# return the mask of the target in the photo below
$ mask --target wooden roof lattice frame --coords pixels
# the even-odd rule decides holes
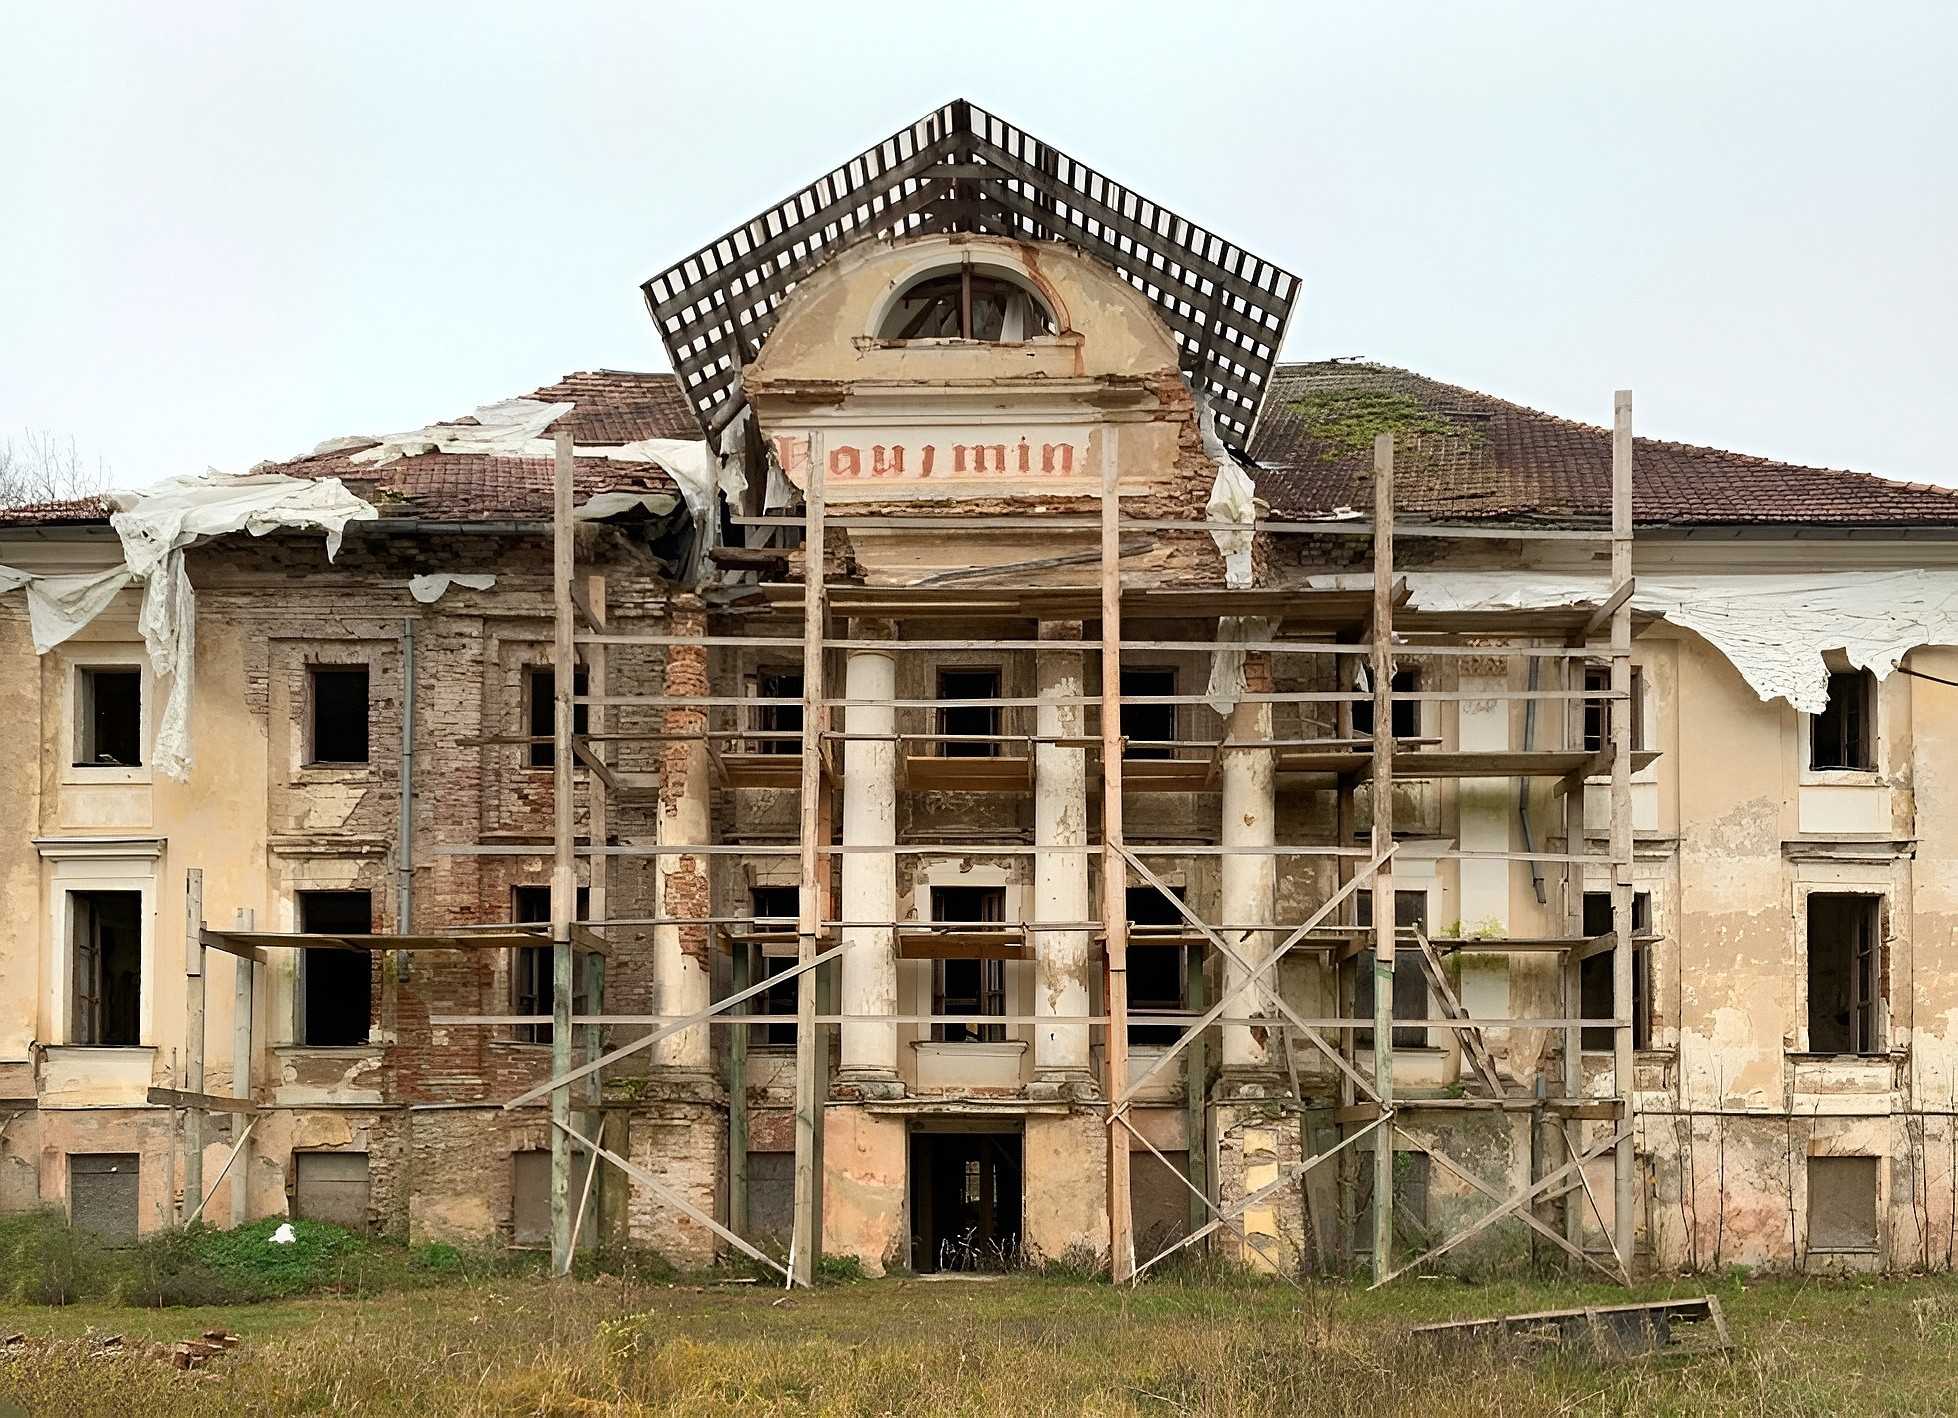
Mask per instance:
[[[641,287],[686,399],[712,442],[745,408],[740,369],[757,356],[789,291],[825,261],[856,242],[877,237],[969,232],[1027,241],[1060,240],[1103,262],[1147,297],[1176,340],[1180,366],[1199,392],[1209,395],[1224,442],[1248,447],[1298,292],[1297,277],[1128,189],[962,98],[941,107],[648,280]]]

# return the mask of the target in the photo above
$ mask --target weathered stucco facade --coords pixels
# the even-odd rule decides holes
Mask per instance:
[[[1218,470],[1172,329],[1132,283],[1069,243],[942,233],[849,244],[785,296],[769,337],[742,362],[749,480],[699,579],[653,528],[629,520],[580,529],[580,561],[603,581],[610,650],[602,711],[611,778],[602,899],[603,972],[581,963],[579,1043],[623,1043],[762,981],[796,955],[802,708],[801,539],[765,525],[820,473],[828,512],[835,840],[824,844],[840,961],[819,972],[822,1248],[878,1270],[1107,1257],[1110,1235],[1108,984],[1101,938],[1098,520],[1106,477],[1128,518],[1185,524],[1120,538],[1125,585],[1221,592],[1231,577],[1209,532]],[[37,655],[22,595],[0,596],[0,1207],[63,1206],[87,1222],[149,1230],[181,1220],[192,1113],[151,1092],[188,1089],[187,969],[204,956],[204,1093],[242,1096],[258,1123],[221,1186],[243,1111],[202,1123],[207,1218],[321,1214],[416,1238],[537,1243],[546,1110],[501,1105],[550,1077],[536,958],[515,949],[379,948],[346,963],[267,946],[238,1030],[235,955],[186,948],[190,872],[210,928],[413,937],[547,916],[553,805],[547,690],[553,623],[548,466],[530,450],[425,447],[376,466],[343,447],[281,466],[292,477],[338,476],[379,508],[329,565],[310,532],[195,546],[194,768],[183,782],[100,750],[132,670],[144,742],[158,695],[129,589],[73,639]],[[1652,1267],[1948,1268],[1958,1227],[1958,648],[1925,644],[1881,682],[1839,663],[1824,714],[1761,698],[1725,653],[1682,625],[1643,617],[1633,657],[1634,1129],[1637,1262]],[[1306,918],[1340,886],[1334,856],[1267,852],[1274,842],[1350,849],[1368,822],[1342,815],[1338,775],[1276,772],[1272,753],[1214,746],[1326,741],[1353,657],[1252,653],[1244,682],[1282,701],[1207,704],[1218,617],[1157,615],[1120,688],[1136,782],[1124,819],[1166,889],[1247,948]],[[1142,1255],[1206,1222],[1209,1205],[1265,1192],[1211,1243],[1260,1266],[1336,1270],[1364,1249],[1365,1146],[1292,1186],[1270,1185],[1355,1129],[1335,1068],[1257,1008],[1212,1026],[1134,1098],[1130,1206]],[[1390,370],[1281,366],[1252,446],[1263,516],[1331,518],[1371,495],[1341,469],[1382,431],[1404,451],[1411,511],[1396,564],[1424,575],[1594,576],[1592,547],[1530,535],[1597,507],[1549,507],[1516,490],[1531,418],[1595,452],[1605,435]],[[1396,915],[1440,946],[1450,989],[1478,1019],[1553,1020],[1569,1009],[1560,954],[1475,948],[1476,940],[1557,939],[1609,884],[1494,855],[1603,853],[1610,807],[1604,779],[1578,783],[1586,841],[1572,842],[1555,781],[1420,775],[1416,765],[1394,787]],[[794,984],[757,996],[762,1023],[688,1027],[579,1088],[581,1126],[706,1216],[752,1240],[786,1243],[794,1200]],[[1512,1193],[1611,1125],[1563,1095],[1569,1029],[1519,1023],[1481,1031],[1508,1095],[1499,1107],[1459,1108],[1479,1080],[1418,979],[1395,1031],[1403,1243],[1416,1250],[1490,1207],[1439,1156]],[[1638,578],[1958,570],[1958,502],[1930,493],[1872,526],[1840,473],[1763,471],[1810,500],[1773,517],[1695,511],[1674,445],[1639,446]],[[1534,652],[1574,647],[1492,629],[1482,654],[1397,653],[1393,735],[1440,754],[1558,749],[1604,732],[1605,698],[1538,701]],[[537,393],[578,440],[579,500],[627,483],[586,450],[695,432],[670,377],[598,373]],[[1238,976],[1203,942],[1177,942],[1128,967],[1132,1080]],[[726,1249],[697,1219],[608,1167],[583,1234],[706,1264]],[[98,511],[0,517],[0,566],[52,577],[114,565],[120,552]],[[1327,951],[1287,955],[1274,976],[1285,1007],[1338,1033],[1364,1012],[1355,961]],[[1259,534],[1249,579],[1279,593],[1366,569],[1364,540]],[[1608,1251],[1613,1191],[1609,1154],[1536,1214]],[[1522,1259],[1528,1233],[1496,1227],[1463,1255]],[[1609,1096],[1610,1042],[1585,1038],[1580,1078]],[[458,571],[496,578],[424,599],[413,578]],[[1175,924],[1148,887],[1132,897],[1138,927]],[[357,717],[360,748],[321,752],[322,731]],[[1004,328],[974,332],[974,280]],[[1480,536],[1421,535],[1453,514]]]

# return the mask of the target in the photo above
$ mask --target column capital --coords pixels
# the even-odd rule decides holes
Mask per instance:
[[[855,640],[879,640],[894,641],[898,638],[896,622],[892,619],[884,617],[852,617],[849,621],[850,632],[848,638]]]
[[[1070,620],[1041,620],[1038,624],[1037,638],[1043,641],[1068,642],[1080,642],[1083,638],[1083,621],[1076,619]]]

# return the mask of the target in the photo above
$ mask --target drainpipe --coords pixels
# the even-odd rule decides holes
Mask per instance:
[[[415,704],[415,621],[411,618],[403,618],[401,639],[403,685],[399,779],[400,816],[398,826],[396,928],[402,934],[412,933],[413,875],[413,787]],[[409,973],[409,953],[397,950],[395,963],[397,980],[407,980]]]
[[[1528,809],[1530,778],[1519,777],[1517,783],[1517,808],[1524,852],[1534,854],[1535,848]],[[1522,749],[1528,752],[1533,746],[1534,728],[1537,700],[1531,697],[1525,701]],[[1532,856],[1529,863],[1536,901],[1541,905],[1547,901],[1542,862]],[[1533,692],[1538,690],[1541,658],[1532,654],[1528,659],[1528,689]]]

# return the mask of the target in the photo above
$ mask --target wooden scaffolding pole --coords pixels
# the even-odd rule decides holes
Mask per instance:
[[[576,648],[573,591],[575,552],[573,512],[573,445],[569,431],[555,434],[553,544],[554,640],[554,714],[553,727],[554,865],[550,892],[553,983],[551,1069],[559,1083],[550,1092],[551,1138],[550,1205],[553,1270],[561,1273],[570,1267],[572,1221],[569,1200],[571,1182],[570,1087],[564,1079],[572,1067],[572,1012],[574,985],[572,922],[576,913],[576,862],[573,743]]]
[[[1631,391],[1622,389],[1614,394],[1612,541],[1611,689],[1614,696],[1609,714],[1612,757],[1610,843],[1614,947],[1612,957],[1613,1087],[1621,1109],[1615,1152],[1613,1242],[1621,1268],[1630,1272],[1635,1234],[1633,1107],[1633,843],[1631,791],[1632,741],[1631,669],[1632,497],[1633,444]]]
[[[185,945],[186,992],[186,1064],[184,1089],[193,1094],[205,1093],[206,986],[202,896],[203,876],[201,868],[192,867],[187,870]],[[185,1113],[185,1145],[186,1153],[182,1211],[186,1224],[202,1211],[203,1179],[204,1109],[193,1107]]]
[[[826,615],[823,456],[819,440],[813,436],[805,500],[803,680],[799,842],[798,949],[795,1114],[791,1283],[813,1284],[821,1243],[822,1178],[820,1172],[820,1139],[827,1082],[819,1048],[816,958],[820,926],[825,916],[822,890],[828,869],[826,824],[829,816],[823,811],[822,734],[826,727],[825,654]]]
[[[1106,954],[1105,994],[1109,1019],[1106,1038],[1109,1099],[1123,1099],[1128,1080],[1127,985],[1127,866],[1123,854],[1122,749],[1120,706],[1121,646],[1121,599],[1119,469],[1111,450],[1103,452],[1100,554],[1101,592],[1101,680],[1100,725],[1103,790],[1102,916]],[[1107,1129],[1111,1273],[1117,1284],[1132,1279],[1136,1268],[1131,1207],[1130,1144],[1126,1131],[1112,1126]]]
[[[1385,859],[1393,844],[1392,624],[1393,606],[1393,436],[1382,433],[1375,440],[1373,608],[1370,650],[1373,700],[1371,849],[1375,860]],[[1385,860],[1372,879],[1374,999],[1374,1087],[1381,1110],[1391,1112],[1393,1101],[1393,1015],[1396,926],[1395,896],[1391,860]],[[1372,1269],[1376,1285],[1392,1273],[1394,1130],[1391,1122],[1374,1137],[1374,1161]]]
[[[231,1064],[232,1072],[232,1097],[247,1102],[252,1098],[254,989],[255,963],[251,956],[232,956],[234,987]],[[237,1165],[233,1173],[231,1225],[241,1225],[250,1219],[250,1166],[252,1154],[248,1124],[237,1143]],[[254,923],[250,910],[240,910],[237,920],[241,929],[250,930]]]

